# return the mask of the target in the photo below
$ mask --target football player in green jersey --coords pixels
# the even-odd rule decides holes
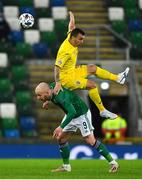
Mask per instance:
[[[68,136],[70,132],[76,132],[79,128],[86,143],[90,145],[98,151],[100,155],[104,156],[104,158],[108,161],[111,166],[109,170],[109,172],[115,172],[117,171],[119,166],[118,164],[112,157],[105,146],[105,145],[95,138],[93,132],[94,128],[92,125],[91,114],[89,109],[83,100],[77,95],[72,91],[69,90],[65,88],[62,89],[57,95],[53,94],[53,90],[55,86],[55,83],[48,84],[44,82],[40,82],[35,89],[35,92],[37,99],[42,101],[43,103],[43,107],[48,110],[48,101],[52,101],[52,102],[60,107],[65,113],[65,115],[60,125],[55,129],[52,136],[58,140],[61,156],[63,160],[63,165],[60,167],[56,169],[52,170],[52,172],[66,172],[64,171],[70,172],[71,170],[71,166],[69,162],[69,156],[70,154],[68,142]]]

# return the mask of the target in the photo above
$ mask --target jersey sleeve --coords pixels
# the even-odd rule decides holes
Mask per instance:
[[[56,101],[61,107],[65,112],[66,113],[66,117],[64,121],[60,124],[60,127],[63,128],[68,124],[69,124],[69,123],[76,115],[76,111],[73,105],[70,101],[67,93],[64,97],[64,92],[60,92],[58,96],[57,98],[56,96]]]
[[[67,103],[64,105],[64,109],[65,109],[67,113],[66,112],[66,117],[64,121],[60,124],[60,127],[63,128],[68,124],[69,124],[72,119],[76,116],[76,111],[73,106],[72,104]]]
[[[70,57],[69,53],[65,53],[67,52],[60,54],[59,54],[56,60],[55,65],[61,68],[62,68],[67,60],[71,58]]]

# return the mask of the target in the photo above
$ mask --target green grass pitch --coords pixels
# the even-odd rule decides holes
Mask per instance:
[[[55,159],[57,160],[49,159],[0,159],[0,179],[141,179],[142,177],[142,160],[119,160],[120,168],[118,172],[113,174],[108,172],[109,167],[108,163],[104,160],[72,160],[71,162],[72,168],[72,172],[66,173],[68,172],[52,173],[51,170],[61,165],[62,163],[61,159]]]

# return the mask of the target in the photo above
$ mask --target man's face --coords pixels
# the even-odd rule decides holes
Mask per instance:
[[[52,97],[52,94],[51,89],[46,90],[46,91],[41,89],[40,90],[36,90],[35,92],[36,96],[37,99],[43,101],[41,102],[50,101]]]
[[[77,47],[83,44],[85,36],[79,33],[76,37],[72,37],[74,41],[75,46]]]

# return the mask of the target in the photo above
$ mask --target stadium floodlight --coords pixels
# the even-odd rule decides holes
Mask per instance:
[[[100,85],[101,89],[104,90],[108,90],[110,86],[111,85],[107,82],[102,82]]]

